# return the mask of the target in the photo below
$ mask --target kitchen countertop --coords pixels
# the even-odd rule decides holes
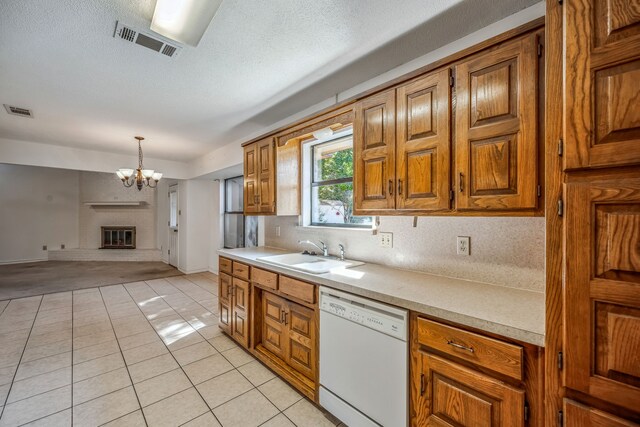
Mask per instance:
[[[293,277],[358,295],[435,317],[500,335],[520,341],[544,347],[545,309],[545,297],[543,293],[429,274],[424,272],[405,270],[369,263],[360,266],[324,274],[310,274],[260,261],[257,258],[288,253],[292,251],[269,247],[256,247],[236,249],[222,249],[218,251],[220,255]]]

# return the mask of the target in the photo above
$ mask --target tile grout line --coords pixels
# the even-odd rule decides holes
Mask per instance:
[[[183,373],[187,379],[192,385],[192,386],[196,392],[200,397],[205,404],[208,409],[207,413],[208,412],[211,412],[217,422],[220,422],[213,412],[209,407],[209,406],[204,398],[191,379],[187,374],[183,367],[177,360],[167,345],[162,338],[158,333],[154,327],[150,322],[145,315],[145,318],[154,331],[160,337],[161,341],[166,348],[168,352],[174,360]],[[123,288],[134,302],[142,314],[144,315],[144,314],[131,294],[128,289],[124,286],[123,287]],[[165,300],[161,296],[145,281],[144,280],[145,285],[151,289],[155,294],[161,297],[163,301]],[[200,414],[196,417],[186,422],[189,422],[205,414],[206,412],[202,414]],[[160,402],[171,396],[169,396],[159,401]],[[181,317],[179,313],[175,312]],[[178,394],[177,392],[173,395]],[[174,308],[170,306],[172,309]],[[157,403],[156,401],[154,404]],[[185,390],[181,391],[184,392],[184,391]]]
[[[146,426],[148,426],[144,412],[137,392],[127,364],[118,339],[106,302],[105,302],[101,287],[97,287],[98,291],[99,292],[113,331],[116,341],[128,375],[131,382],[131,386],[133,390],[139,405],[140,411]],[[120,286],[124,287],[121,283]],[[108,422],[113,421],[112,419]],[[114,286],[113,284],[109,286]]]
[[[0,411],[0,420],[5,412],[7,406],[7,402],[17,374],[23,356],[28,342],[34,327],[36,318],[43,300],[44,296],[41,296],[38,305],[38,307],[35,313],[30,330],[24,345],[23,350],[17,365],[16,366],[16,371],[15,371],[7,393],[7,395],[3,403],[2,409]],[[7,306],[11,303],[12,299]]]

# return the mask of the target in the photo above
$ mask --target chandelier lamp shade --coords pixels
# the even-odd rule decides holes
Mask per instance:
[[[144,169],[143,164],[143,154],[141,146],[141,141],[145,139],[139,135],[135,137],[138,143],[139,164],[137,169],[121,168],[116,173],[121,180],[124,186],[128,188],[134,185],[139,191],[146,186],[152,188],[156,188],[157,184],[162,177],[162,173],[149,169]]]

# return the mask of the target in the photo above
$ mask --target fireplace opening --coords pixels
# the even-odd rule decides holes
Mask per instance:
[[[136,226],[101,226],[101,249],[136,249]]]

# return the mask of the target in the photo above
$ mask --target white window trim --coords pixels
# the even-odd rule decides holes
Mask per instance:
[[[375,228],[375,220],[370,227],[351,227],[347,226],[341,227],[311,225],[312,210],[311,205],[311,184],[312,180],[311,173],[312,169],[311,164],[313,146],[353,135],[353,129],[349,128],[338,132],[326,138],[314,140],[302,143],[302,191],[301,216],[298,228],[318,230],[339,230],[343,231],[370,232]]]

